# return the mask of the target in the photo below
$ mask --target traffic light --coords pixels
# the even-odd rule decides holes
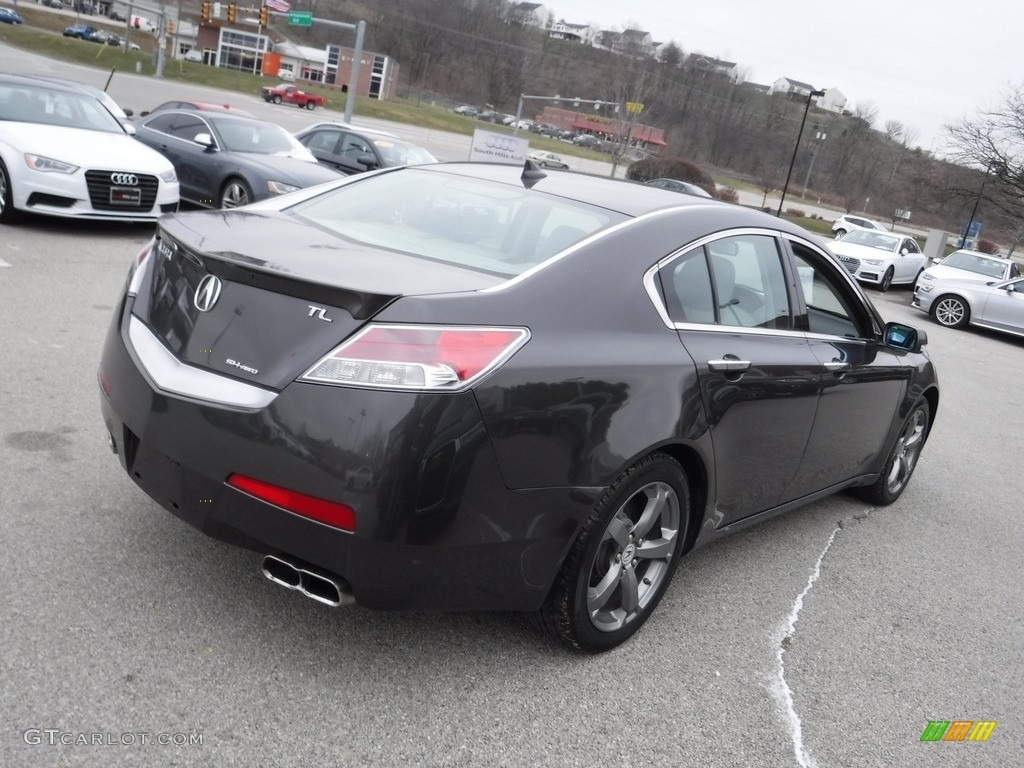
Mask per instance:
[[[208,23],[211,19],[211,4],[208,0],[204,0],[201,5],[201,19],[202,23]]]
[[[259,26],[268,26],[269,22],[269,10],[268,6],[264,5],[260,7],[259,16]]]
[[[228,4],[227,13],[227,19],[229,23],[234,24],[237,18],[237,7],[235,3]]]

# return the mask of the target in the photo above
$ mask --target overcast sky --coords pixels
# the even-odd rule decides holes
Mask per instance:
[[[974,0],[970,2],[943,0],[869,0],[838,2],[827,0],[642,0],[628,4],[619,0],[549,0],[544,8],[569,23],[591,23],[603,29],[641,28],[657,42],[675,41],[687,55],[695,52],[738,63],[749,81],[770,85],[783,76],[822,88],[837,87],[847,98],[847,109],[870,104],[878,110],[874,128],[882,129],[887,120],[898,120],[918,133],[916,145],[941,153],[948,136],[943,126],[1002,104],[1009,89],[1024,84],[1024,48],[1019,39],[1024,30],[1024,3],[1007,0]]]

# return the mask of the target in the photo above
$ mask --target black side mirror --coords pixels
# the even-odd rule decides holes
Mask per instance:
[[[883,338],[885,346],[912,352],[919,352],[927,343],[927,336],[926,332],[904,324],[891,322],[886,324]]]
[[[362,165],[368,170],[375,170],[378,166],[377,160],[372,154],[361,154],[355,158],[358,163]]]

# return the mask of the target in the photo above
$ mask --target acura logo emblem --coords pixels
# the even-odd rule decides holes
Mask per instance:
[[[197,287],[194,297],[194,303],[197,309],[203,312],[208,312],[213,308],[219,297],[222,287],[222,283],[219,278],[211,274],[207,274],[202,280]]]
[[[136,175],[128,173],[115,173],[110,174],[110,179],[113,184],[117,185],[134,186],[138,186],[139,182]]]

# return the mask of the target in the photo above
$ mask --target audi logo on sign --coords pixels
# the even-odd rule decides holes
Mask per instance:
[[[129,186],[138,186],[139,181],[136,175],[129,173],[122,173],[116,172],[110,174],[110,180],[114,185]]]
[[[513,138],[503,138],[495,136],[490,136],[486,141],[485,145],[487,148],[504,151],[515,151],[518,147],[518,140]]]

